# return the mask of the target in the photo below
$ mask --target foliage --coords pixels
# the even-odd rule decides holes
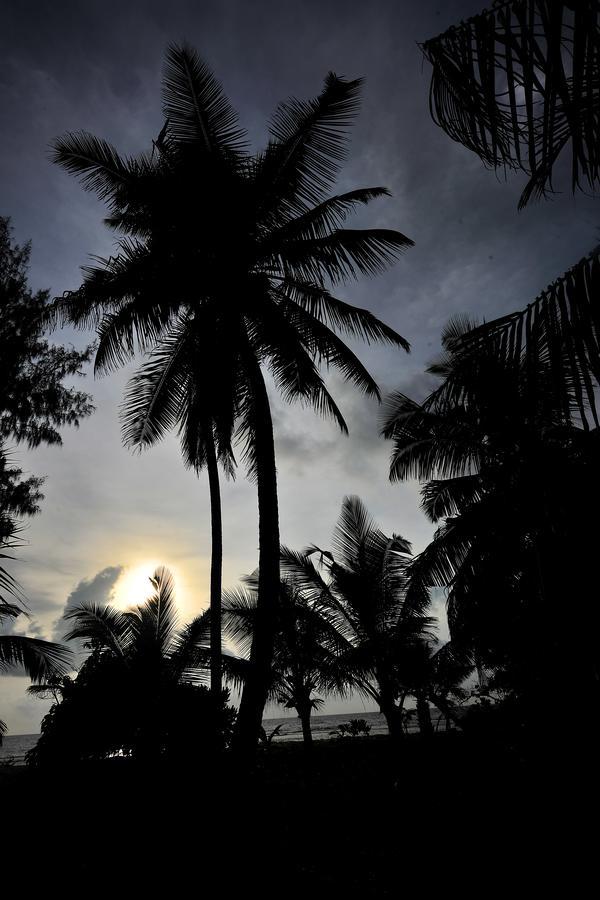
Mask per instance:
[[[64,646],[36,638],[9,633],[0,635],[0,675],[15,668],[24,670],[31,679],[36,682],[43,682],[54,676],[61,676],[68,670],[71,660],[71,652]],[[5,621],[11,622],[24,613],[21,607],[7,602],[0,602],[0,625]]]
[[[265,727],[261,727],[260,736],[260,741],[267,746],[269,746],[279,734],[280,731],[283,726],[283,722],[267,733]]]
[[[163,85],[165,124],[152,154],[122,159],[112,146],[86,133],[69,134],[54,141],[54,159],[109,205],[107,224],[121,234],[119,253],[86,270],[84,285],[55,302],[55,319],[82,326],[99,325],[100,334],[95,367],[103,372],[131,357],[137,347],[154,353],[131,385],[124,420],[126,439],[141,446],[179,423],[185,440],[185,419],[192,367],[201,364],[212,377],[211,386],[231,399],[226,404],[213,399],[214,390],[196,398],[228,418],[221,432],[226,436],[236,412],[243,412],[248,352],[269,366],[285,399],[307,402],[346,426],[324,386],[313,361],[336,367],[366,393],[378,394],[373,380],[334,332],[368,340],[379,340],[407,348],[406,341],[370,313],[332,297],[325,285],[379,272],[413,242],[396,231],[343,229],[345,218],[356,208],[388,193],[384,188],[369,188],[327,198],[345,154],[345,132],[357,110],[360,81],[346,81],[330,73],[319,98],[305,102],[294,100],[280,106],[271,124],[271,140],[264,152],[249,156],[237,117],[215,78],[189,46],[172,46],[167,55]],[[242,437],[251,440],[251,427],[242,425]],[[247,448],[249,466],[253,468],[251,448]]]
[[[301,718],[307,716],[324,701],[314,694],[333,693],[343,696],[347,690],[346,678],[340,677],[339,654],[344,646],[331,619],[321,610],[313,606],[302,591],[295,577],[282,578],[276,612],[274,649],[269,698],[287,708],[295,708]],[[237,645],[245,660],[249,658],[256,620],[258,580],[256,574],[244,579],[245,587],[223,593],[223,617],[224,633]],[[225,658],[225,669],[233,683],[239,686],[244,683],[248,666],[236,664],[229,658]]]
[[[30,449],[44,444],[61,444],[60,428],[65,425],[78,425],[81,418],[90,414],[92,409],[89,396],[63,384],[65,380],[81,374],[82,367],[90,357],[90,350],[80,351],[49,344],[43,334],[49,299],[48,291],[31,292],[27,284],[30,245],[20,246],[13,243],[9,219],[0,217],[0,543],[0,559],[11,558],[3,551],[17,545],[18,517],[36,514],[43,496],[40,489],[45,479],[34,476],[23,478],[23,471],[12,463],[6,448],[7,440],[26,444]],[[8,597],[15,601],[20,595],[18,585],[0,565],[0,602]]]
[[[81,419],[92,412],[89,396],[63,384],[64,380],[82,374],[82,366],[90,359],[91,349],[80,351],[49,344],[43,335],[46,314],[49,306],[49,291],[32,292],[27,285],[27,274],[30,252],[29,244],[22,247],[12,244],[9,220],[0,216],[0,304],[2,311],[0,324],[0,442],[10,438],[31,448],[44,444],[61,444],[60,428],[66,425],[78,425]]]
[[[367,736],[370,733],[371,727],[365,719],[360,719],[356,718],[351,720],[347,723],[341,723],[338,727],[336,731],[331,733],[342,739],[349,737]]]
[[[66,679],[58,689],[62,699],[54,705],[42,724],[42,737],[28,758],[34,765],[126,755],[144,761],[197,753],[213,753],[230,737],[235,712],[227,706],[228,694],[223,691],[221,705],[216,709],[208,691],[201,683],[205,679],[208,656],[208,615],[204,613],[178,631],[172,576],[165,568],[159,568],[151,580],[156,593],[139,607],[123,612],[108,606],[82,604],[68,611],[65,617],[74,624],[65,639],[86,641],[91,651],[74,680]],[[50,692],[57,689],[56,683],[45,686]]]
[[[341,514],[333,536],[333,553],[313,546],[300,554],[284,548],[282,555],[283,569],[295,577],[306,600],[335,627],[338,634],[335,661],[339,681],[375,700],[386,717],[391,733],[399,733],[401,711],[405,698],[412,694],[423,694],[446,707],[449,694],[460,685],[472,668],[469,658],[445,648],[436,648],[433,630],[434,620],[427,615],[430,599],[427,584],[412,574],[410,544],[398,535],[387,536],[376,526],[358,497],[346,497],[343,502]]]
[[[455,355],[463,353],[468,366],[470,357],[487,353],[499,358],[504,365],[513,369],[521,381],[533,419],[536,414],[536,395],[539,391],[538,376],[540,365],[552,376],[543,387],[546,392],[551,391],[554,407],[562,410],[565,421],[575,420],[585,429],[598,426],[597,397],[600,380],[600,319],[597,299],[600,286],[600,251],[596,249],[550,285],[523,310],[480,325],[460,335],[453,348]],[[449,377],[443,389],[445,393],[460,392],[465,386]]]
[[[533,399],[527,385],[527,359],[518,368],[484,350],[466,355],[456,351],[459,336],[473,327],[469,321],[454,321],[444,334],[445,356],[429,370],[442,378],[441,386],[420,404],[399,393],[390,398],[385,434],[393,440],[391,479],[415,477],[424,482],[422,506],[432,521],[441,523],[432,542],[412,564],[412,574],[425,584],[448,588],[448,617],[454,645],[472,650],[480,662],[504,674],[505,688],[521,696],[532,711],[542,696],[565,696],[568,672],[577,673],[582,695],[591,703],[598,655],[592,639],[580,631],[578,617],[567,613],[567,599],[584,603],[595,580],[593,539],[587,527],[584,506],[594,509],[600,500],[597,460],[599,429],[586,431],[570,421],[563,407],[555,403],[552,364],[543,359],[537,361],[536,377],[537,391]],[[594,605],[586,603],[586,616],[590,635],[595,634],[599,621]]]
[[[40,639],[11,633],[0,634],[0,675],[15,670],[22,670],[35,682],[44,682],[62,678],[71,666],[71,653],[65,646]],[[0,598],[0,626],[7,621],[11,623],[24,612],[21,607]],[[0,746],[7,728],[5,723],[0,719]]]
[[[488,166],[523,169],[530,177],[519,203],[522,208],[531,197],[542,196],[553,189],[553,174],[559,157],[570,146],[572,191],[585,185],[595,190],[600,183],[600,33],[598,4],[593,0],[579,0],[575,3],[556,0],[504,0],[422,45],[423,52],[433,67],[430,95],[430,106],[434,120],[455,140],[477,153]]]
[[[360,80],[349,81],[329,73],[320,96],[310,101],[289,100],[278,108],[270,126],[271,140],[262,152],[249,154],[245,133],[214,75],[188,45],[171,46],[167,52],[163,81],[164,126],[150,153],[124,159],[110,144],[86,133],[68,134],[54,141],[54,159],[109,205],[107,224],[119,234],[118,253],[87,269],[82,287],[57,301],[54,308],[55,321],[99,328],[96,371],[107,371],[130,359],[138,348],[151,356],[130,384],[124,418],[126,441],[138,446],[153,442],[174,426],[181,432],[185,455],[195,466],[203,464],[207,433],[215,442],[222,462],[231,463],[230,440],[235,425],[249,475],[257,479],[259,510],[259,615],[255,632],[254,663],[240,704],[239,729],[248,745],[255,745],[266,694],[273,639],[273,605],[279,582],[279,543],[276,472],[270,409],[262,369],[268,368],[283,399],[309,405],[347,431],[345,420],[325,385],[321,366],[334,368],[364,393],[379,398],[377,384],[339,335],[385,342],[408,350],[406,340],[371,314],[334,297],[329,288],[362,275],[372,276],[386,269],[412,242],[399,232],[386,229],[345,229],[343,225],[350,212],[389,192],[379,186],[328,197],[345,155],[346,133],[357,111]],[[199,388],[210,382],[211,392]]]
[[[553,190],[552,177],[559,158],[570,142],[572,190],[587,184],[594,191],[600,181],[600,42],[599,9],[596,0],[580,0],[576,3],[542,0],[505,0],[423,45],[423,51],[433,65],[430,100],[432,115],[451,137],[473,150],[489,165],[522,168],[530,176],[519,205]],[[586,429],[590,421],[598,428],[596,400],[600,378],[600,347],[598,298],[598,248],[560,277],[523,310],[489,323],[462,337],[463,352],[494,354],[519,371],[525,359],[525,378],[533,409],[537,390],[535,378],[540,361],[550,361],[555,402],[569,417],[574,412]]]

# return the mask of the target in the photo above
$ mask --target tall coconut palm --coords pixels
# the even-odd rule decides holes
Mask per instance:
[[[330,73],[318,98],[308,101],[291,100],[279,107],[271,126],[271,139],[264,152],[248,155],[237,117],[212,73],[188,46],[173,46],[168,51],[163,82],[164,126],[151,154],[124,160],[111,145],[88,134],[69,134],[55,141],[53,158],[109,204],[108,224],[121,235],[117,254],[87,270],[83,287],[58,301],[55,308],[56,319],[82,326],[99,325],[100,335],[95,368],[105,371],[131,357],[137,347],[150,350],[172,328],[201,316],[203,329],[233,369],[239,427],[250,474],[256,477],[259,509],[259,588],[257,622],[252,653],[252,674],[247,681],[239,712],[239,745],[250,749],[256,745],[267,689],[272,654],[274,610],[279,589],[279,537],[277,489],[272,418],[262,367],[267,367],[284,398],[309,404],[347,430],[343,417],[324,386],[318,364],[335,367],[366,394],[379,397],[377,386],[362,364],[339,337],[339,333],[409,348],[405,340],[369,313],[333,297],[328,286],[381,271],[413,242],[397,232],[383,229],[351,230],[341,227],[349,212],[389,192],[379,187],[327,196],[345,155],[346,131],[357,111],[360,80],[348,81]]]
[[[218,463],[219,459],[228,475],[233,475],[235,463],[231,443],[236,411],[236,397],[231,381],[232,363],[220,354],[211,331],[201,329],[202,317],[201,313],[194,322],[190,317],[176,325],[156,346],[128,384],[122,409],[123,434],[126,445],[140,449],[151,446],[163,437],[167,429],[178,428],[184,464],[198,472],[206,466],[209,484],[211,513],[211,566],[210,589],[211,664],[211,690],[215,704],[220,699],[222,687],[221,655],[222,525],[221,501]]]
[[[72,655],[67,648],[59,644],[32,637],[8,633],[0,635],[0,674],[16,669],[22,669],[34,682],[43,683],[55,677],[62,677],[71,667]],[[6,622],[11,622],[24,612],[21,607],[0,599],[0,627]],[[0,745],[6,729],[5,723],[0,720]]]
[[[324,610],[311,604],[294,577],[282,578],[276,613],[274,652],[269,699],[295,710],[300,720],[305,748],[309,749],[312,743],[311,713],[323,703],[323,696],[331,693],[344,697],[349,689],[349,681],[342,664],[346,641],[339,633],[334,621]],[[258,579],[255,575],[244,578],[246,586],[223,593],[224,632],[239,649],[245,659],[249,658],[256,621],[257,611]],[[234,667],[230,664],[228,668],[236,683],[243,683],[246,667]]]
[[[341,664],[353,686],[377,702],[393,737],[400,737],[402,733],[401,716],[402,706],[409,692],[399,677],[402,661],[410,649],[430,636],[434,620],[425,614],[430,602],[428,591],[407,575],[410,559],[410,543],[398,535],[387,536],[376,526],[358,497],[345,497],[332,541],[333,553],[313,546],[303,553],[296,553],[286,548],[282,552],[283,569],[295,578],[308,601],[334,622],[344,646]],[[318,563],[311,558],[318,554]]]

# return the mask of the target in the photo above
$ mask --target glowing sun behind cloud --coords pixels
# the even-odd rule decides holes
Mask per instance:
[[[152,560],[131,566],[125,567],[115,586],[111,603],[121,609],[126,609],[133,606],[137,606],[145,602],[155,592],[150,580],[154,572],[161,564]]]

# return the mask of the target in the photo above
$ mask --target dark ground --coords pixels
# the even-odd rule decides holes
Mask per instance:
[[[428,895],[442,891],[476,896],[521,895],[583,897],[583,882],[596,869],[598,804],[596,787],[587,776],[590,760],[562,766],[556,756],[527,763],[518,754],[455,733],[437,734],[428,742],[417,735],[408,737],[396,754],[385,737],[316,742],[309,760],[300,744],[284,743],[261,751],[255,772],[248,774],[226,756],[218,768],[207,763],[142,769],[122,759],[66,770],[0,769],[0,794],[2,806],[2,882],[14,872],[27,888],[44,887],[67,897],[107,892],[112,897],[164,890],[168,898],[191,894],[227,897],[256,890],[260,897],[330,896],[399,897],[410,891]]]

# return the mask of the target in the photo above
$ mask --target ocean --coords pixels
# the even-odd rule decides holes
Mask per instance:
[[[317,740],[335,737],[339,726],[353,719],[364,719],[370,727],[370,736],[389,734],[384,716],[378,712],[350,712],[331,715],[312,715],[311,720],[313,739]],[[302,741],[302,733],[300,721],[297,717],[289,715],[285,717],[273,718],[265,718],[262,723],[268,737],[277,727],[281,726],[277,736],[272,740],[276,742],[283,741]],[[433,726],[435,730],[445,730],[445,720],[437,710],[432,707],[430,709]],[[408,724],[408,733],[419,731],[416,716],[412,716]]]
[[[370,727],[370,735],[380,735],[388,733],[384,717],[379,712],[352,712],[332,715],[313,715],[310,720],[314,740],[328,739],[335,736],[336,731],[340,725],[354,719],[364,719]],[[12,735],[5,735],[3,744],[0,748],[0,765],[24,765],[24,755],[38,742],[39,734]],[[273,738],[274,742],[303,740],[300,721],[297,717],[288,715],[284,717],[264,719],[262,724],[268,737],[280,725],[277,735]],[[444,729],[444,720],[433,707],[431,711],[434,728]],[[416,731],[418,727],[414,716],[408,727],[409,732]]]
[[[0,747],[0,765],[24,765],[24,758],[26,753],[34,747],[40,735],[36,734],[27,734],[13,735],[9,734],[4,737],[3,743]]]

